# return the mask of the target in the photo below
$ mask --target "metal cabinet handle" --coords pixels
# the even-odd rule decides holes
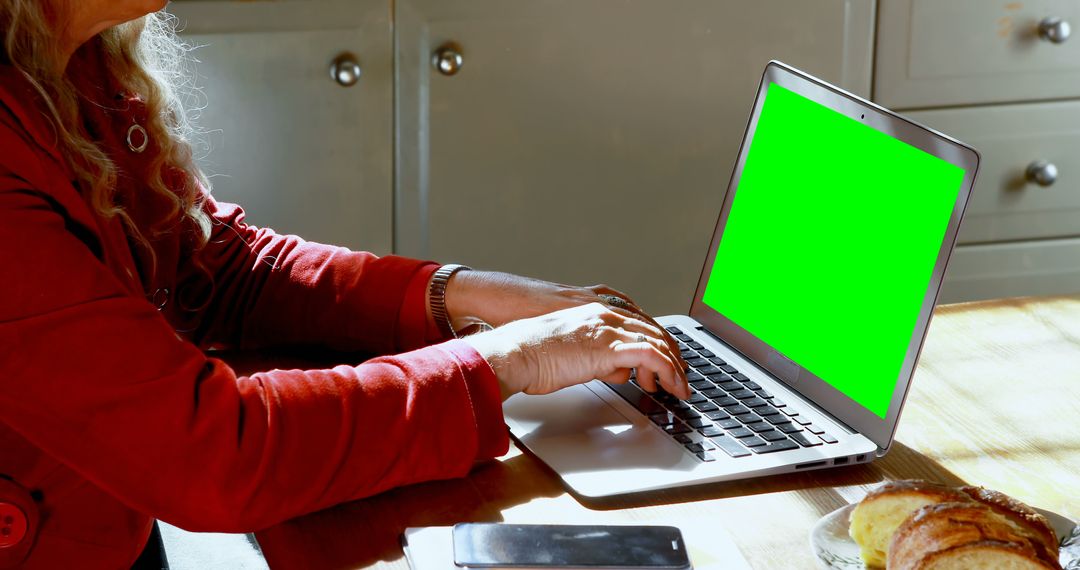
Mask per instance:
[[[1058,169],[1053,163],[1043,160],[1038,160],[1028,165],[1025,172],[1025,177],[1029,182],[1033,182],[1044,187],[1048,187],[1054,184],[1058,177]]]
[[[330,67],[330,75],[333,80],[343,87],[349,87],[355,85],[359,80],[362,74],[362,69],[355,55],[345,51],[332,60]]]
[[[452,45],[444,45],[435,51],[432,58],[432,64],[440,73],[446,76],[452,76],[458,74],[464,63],[464,59],[459,47]]]
[[[1039,37],[1044,40],[1057,44],[1063,43],[1071,36],[1071,27],[1068,22],[1058,17],[1047,17],[1040,21],[1038,28]]]

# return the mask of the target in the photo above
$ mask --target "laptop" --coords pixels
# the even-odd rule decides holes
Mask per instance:
[[[979,163],[975,149],[775,60],[766,67],[688,315],[667,316],[656,319],[679,340],[693,394],[686,402],[662,393],[646,394],[636,384],[610,385],[597,380],[543,396],[516,395],[504,402],[504,415],[514,438],[557,473],[572,492],[583,497],[601,497],[869,462],[886,454],[890,448]]]

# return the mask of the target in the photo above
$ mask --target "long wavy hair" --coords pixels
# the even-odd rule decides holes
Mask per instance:
[[[150,264],[143,283],[149,283],[156,269],[156,257],[151,241],[167,233],[182,231],[191,254],[206,244],[212,222],[203,209],[200,185],[208,190],[210,184],[194,162],[191,142],[194,131],[178,93],[190,76],[185,71],[188,49],[175,34],[175,19],[162,11],[104,30],[84,48],[100,50],[107,74],[124,90],[142,97],[148,112],[146,130],[155,144],[148,148],[148,168],[141,186],[170,206],[157,218],[138,226],[123,206],[122,197],[116,195],[118,170],[105,151],[91,139],[83,126],[80,109],[81,94],[63,70],[59,70],[56,63],[61,55],[56,19],[48,2],[41,0],[0,0],[0,30],[3,36],[2,62],[16,68],[29,82],[44,101],[60,147],[94,211],[103,218],[119,218],[133,242],[144,251]]]

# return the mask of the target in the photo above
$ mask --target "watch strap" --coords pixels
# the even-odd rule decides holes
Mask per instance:
[[[470,270],[471,268],[458,264],[447,264],[436,270],[432,276],[429,287],[428,296],[428,301],[431,313],[441,333],[446,337],[457,338],[457,335],[453,328],[446,307],[446,289],[449,281],[453,274],[462,270]]]

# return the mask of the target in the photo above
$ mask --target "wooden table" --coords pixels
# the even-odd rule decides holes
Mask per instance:
[[[680,521],[706,521],[726,529],[754,568],[813,568],[815,563],[808,546],[808,530],[819,517],[860,497],[883,480],[919,477],[953,484],[964,482],[1001,490],[1026,502],[1076,518],[1080,511],[1080,297],[1018,299],[940,307],[935,315],[893,450],[876,463],[661,492],[585,505],[566,493],[557,478],[538,460],[515,449],[499,460],[478,466],[468,478],[405,487],[284,523],[256,534],[272,569],[408,568],[398,542],[405,527],[447,525],[465,521],[654,524],[680,525]]]

